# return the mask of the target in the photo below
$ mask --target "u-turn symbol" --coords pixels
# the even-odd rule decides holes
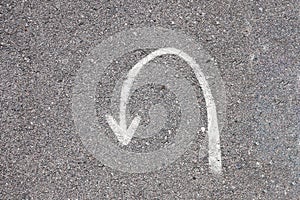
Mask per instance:
[[[159,56],[169,54],[177,56],[186,62],[191,68],[202,90],[207,110],[208,127],[207,131],[208,137],[208,154],[210,170],[213,174],[222,174],[222,168],[220,144],[220,133],[226,121],[226,101],[225,88],[217,66],[212,62],[208,62],[211,58],[203,49],[201,45],[194,39],[181,32],[157,27],[132,29],[118,33],[102,41],[97,47],[92,50],[83,63],[77,74],[73,91],[72,105],[73,117],[77,131],[87,149],[98,159],[104,164],[121,171],[135,173],[143,173],[159,169],[173,162],[181,156],[186,150],[193,140],[192,136],[197,130],[190,127],[188,123],[183,123],[180,131],[176,133],[176,137],[185,139],[183,140],[175,140],[173,144],[151,152],[141,153],[126,151],[117,144],[112,141],[107,135],[113,132],[121,145],[128,145],[133,137],[135,131],[139,125],[141,119],[138,115],[131,121],[127,123],[126,110],[134,80],[141,70],[152,60]],[[113,60],[129,52],[135,51],[137,49],[155,49],[150,53],[139,61],[127,72],[125,80],[121,84],[122,86],[120,95],[119,114],[119,120],[114,117],[110,110],[109,105],[105,104],[106,100],[111,97],[107,96],[103,97],[103,103],[97,117],[96,108],[96,93],[99,81],[103,77],[107,75],[107,70]],[[187,117],[193,118],[192,114]],[[189,122],[186,118],[184,122]],[[112,75],[108,78],[114,78]]]

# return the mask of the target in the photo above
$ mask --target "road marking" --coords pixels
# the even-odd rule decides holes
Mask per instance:
[[[110,106],[116,107],[116,111],[112,112],[119,115],[119,108],[121,97],[121,91],[124,80],[118,80],[121,82],[117,89],[119,91],[116,95],[117,107],[111,102],[107,98],[111,100],[110,93],[105,94],[106,91],[115,91],[116,85],[110,83],[117,81],[117,76],[110,76],[108,71],[115,70],[115,66],[111,66],[111,61],[116,59],[125,54],[140,49],[158,49],[166,47],[173,47],[179,49],[194,58],[209,85],[217,111],[218,127],[219,133],[226,124],[226,92],[223,81],[217,66],[214,62],[206,62],[212,59],[198,42],[200,42],[182,32],[158,27],[143,27],[139,28],[126,30],[117,33],[105,39],[95,47],[91,51],[84,60],[76,76],[72,95],[72,113],[75,126],[78,133],[84,146],[93,156],[104,164],[112,168],[123,172],[132,173],[144,173],[153,172],[161,169],[174,162],[182,156],[193,143],[195,134],[201,127],[200,110],[197,109],[198,102],[194,95],[188,96],[191,93],[182,88],[191,89],[190,92],[195,92],[190,85],[183,86],[178,79],[170,85],[183,97],[189,98],[193,101],[179,101],[181,107],[185,114],[174,136],[174,143],[150,152],[138,152],[128,151],[112,142],[110,137],[107,137],[107,127],[103,126],[106,119],[105,115],[110,113],[107,112]],[[206,145],[206,139],[202,139],[199,149],[199,157],[200,161],[210,151],[210,163],[213,163],[213,149],[208,150],[208,145]],[[136,87],[144,86],[144,80],[152,80],[151,77],[147,77],[147,73],[141,73],[135,79],[131,91]],[[99,88],[101,94],[99,108],[102,108],[97,110],[97,92]],[[150,71],[156,66],[155,63],[149,62],[146,69]],[[212,128],[206,129],[205,133],[211,136],[209,132],[214,132]],[[107,81],[107,77],[110,80],[103,85],[98,85],[99,81]],[[154,80],[160,82],[167,82],[170,80]],[[214,175],[218,170],[213,170],[209,169]],[[126,75],[122,69],[120,75]],[[210,114],[213,107],[207,110]],[[209,127],[213,126],[214,121]],[[180,88],[178,92],[176,88]],[[217,145],[215,149],[219,149]]]
[[[199,66],[194,59],[187,54],[180,50],[175,48],[161,48],[151,53],[147,56],[142,59],[131,69],[127,75],[127,78],[124,82],[122,86],[120,104],[120,114],[119,112],[120,124],[110,115],[106,115],[106,119],[117,138],[121,144],[125,145],[129,144],[141,120],[140,116],[135,116],[129,127],[127,129],[126,114],[126,107],[129,99],[130,89],[132,86],[135,78],[138,74],[144,65],[145,65],[150,61],[155,58],[162,55],[171,54],[176,55],[185,60],[192,68],[201,87],[203,91],[204,96],[207,108],[208,125],[209,149],[209,163],[211,171],[216,174],[221,174],[222,172],[220,141],[218,124],[216,106],[208,83],[206,79]]]

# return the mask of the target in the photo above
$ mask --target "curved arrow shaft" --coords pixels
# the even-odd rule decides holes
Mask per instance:
[[[155,58],[162,55],[171,54],[176,55],[185,60],[192,68],[200,85],[202,88],[207,108],[208,121],[209,153],[209,162],[210,168],[214,174],[221,174],[222,169],[221,160],[220,140],[216,108],[212,94],[207,81],[199,66],[194,59],[187,54],[175,48],[161,48],[151,53],[147,56],[142,59],[131,69],[127,75],[127,78],[124,82],[122,87],[120,103],[120,126],[123,130],[127,128],[126,119],[126,107],[129,99],[130,89],[132,86],[135,78],[138,74],[144,65],[145,65],[150,61]]]

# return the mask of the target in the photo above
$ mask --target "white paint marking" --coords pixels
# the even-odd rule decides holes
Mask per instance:
[[[120,121],[119,125],[114,118],[110,115],[106,115],[106,118],[111,128],[116,135],[117,138],[121,144],[125,145],[129,144],[138,126],[141,119],[140,116],[136,116],[133,120],[127,129],[126,116],[126,107],[129,99],[130,89],[132,86],[135,78],[138,74],[144,65],[145,65],[150,61],[155,58],[162,55],[171,54],[176,55],[185,60],[193,69],[197,79],[202,88],[206,103],[207,108],[208,122],[209,149],[209,163],[211,171],[216,174],[222,174],[221,154],[220,145],[219,131],[217,117],[216,106],[210,89],[208,83],[205,78],[199,66],[194,59],[187,54],[175,48],[161,48],[151,53],[147,56],[142,59],[131,69],[127,75],[127,78],[124,82],[122,87],[120,103],[120,111],[119,115]]]
[[[106,118],[111,128],[117,137],[118,141],[120,141],[122,145],[128,145],[130,142],[138,126],[141,119],[140,116],[136,116],[132,122],[128,129],[126,127],[125,129],[118,125],[118,123],[114,120],[112,116],[108,115],[107,114]]]

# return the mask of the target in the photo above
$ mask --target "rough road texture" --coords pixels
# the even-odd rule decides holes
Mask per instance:
[[[1,0],[0,5],[0,133],[0,199],[296,199],[299,194],[299,100],[299,5],[297,0],[286,1],[244,1],[226,0],[209,2],[203,1],[130,1],[131,3],[120,1],[62,1],[11,1]],[[86,150],[75,132],[71,109],[71,97],[74,77],[89,49],[97,44],[103,39],[121,30],[145,26],[158,26],[183,31],[197,38],[218,64],[223,79],[226,84],[227,102],[227,124],[221,135],[221,141],[224,175],[222,179],[214,178],[209,174],[206,160],[200,163],[197,159],[197,144],[188,150],[185,155],[171,165],[159,171],[146,174],[131,174],[115,171],[103,165]]]

